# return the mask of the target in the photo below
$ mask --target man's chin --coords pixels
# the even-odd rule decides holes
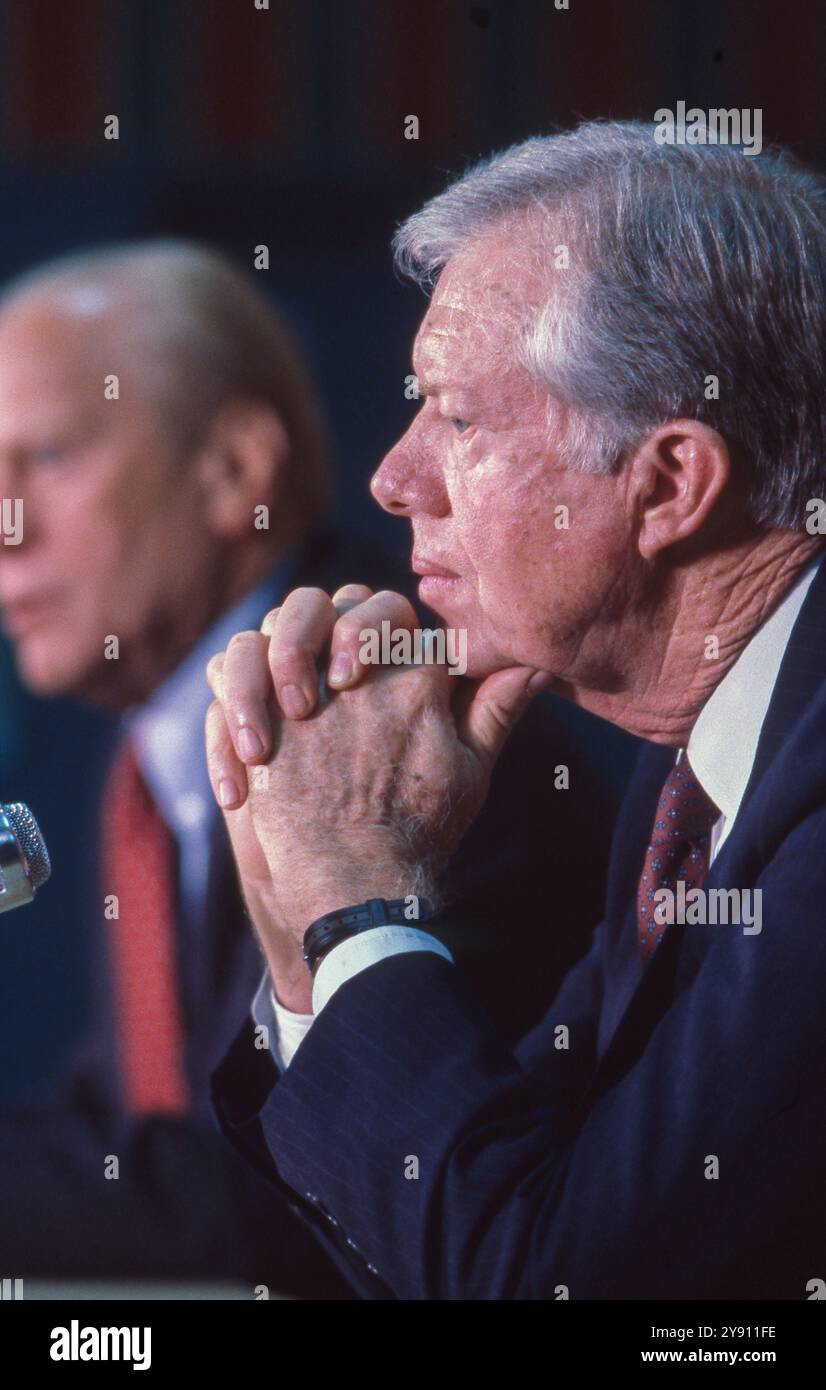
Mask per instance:
[[[83,685],[83,671],[76,668],[74,663],[62,663],[56,660],[54,649],[43,651],[38,644],[19,644],[15,652],[15,665],[19,680],[26,690],[36,696],[47,698],[75,695]]]
[[[505,655],[479,634],[484,630],[484,619],[478,622],[478,609],[475,613],[476,621],[464,619],[459,603],[450,603],[445,597],[435,599],[428,598],[427,607],[436,619],[436,626],[443,628],[448,636],[446,651],[451,665],[455,659],[462,662],[457,673],[475,680],[480,680],[501,670],[508,669],[519,663],[511,656]]]
[[[471,680],[481,680],[504,668],[507,663],[481,659],[472,659],[469,653],[466,670],[462,674]]]
[[[504,652],[499,648],[488,644],[482,639],[475,639],[471,633],[467,631],[464,655],[466,669],[461,673],[468,678],[479,681],[502,671],[511,670],[517,667],[529,667],[539,669],[534,660],[522,658],[511,652]],[[552,687],[556,688],[558,682],[554,679]]]
[[[466,669],[462,672],[468,679],[481,680],[501,670],[510,668],[515,664],[514,660],[486,647],[484,643],[479,641],[475,642],[471,634],[467,632],[465,657]]]

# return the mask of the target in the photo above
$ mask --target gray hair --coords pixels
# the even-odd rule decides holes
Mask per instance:
[[[742,466],[749,514],[758,526],[803,528],[807,501],[826,491],[826,181],[777,148],[747,159],[737,145],[658,145],[652,125],[639,122],[586,122],[570,133],[533,138],[481,162],[401,225],[393,241],[397,268],[429,289],[451,257],[488,232],[509,230],[515,254],[526,254],[543,281],[543,300],[519,325],[516,352],[535,383],[570,414],[562,461],[570,467],[611,472],[637,441],[667,420],[686,416],[709,425],[725,438],[736,466]],[[555,269],[553,249],[564,243],[570,248],[570,269]],[[706,399],[706,377],[719,380],[719,399]]]
[[[199,244],[173,238],[120,243],[62,256],[28,270],[3,286],[0,308],[33,291],[63,297],[72,311],[94,318],[123,312],[124,326],[117,341],[136,356],[142,389],[159,409],[165,428],[183,457],[195,451],[220,408],[235,401],[266,403],[280,416],[289,437],[290,454],[286,475],[286,498],[298,517],[310,523],[325,512],[330,494],[329,448],[323,411],[297,344],[269,300],[244,273],[220,253]]]

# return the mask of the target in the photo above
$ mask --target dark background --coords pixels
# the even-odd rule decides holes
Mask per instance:
[[[764,143],[776,139],[812,162],[826,163],[823,82],[826,54],[826,17],[820,0],[682,0],[571,0],[567,12],[548,0],[499,0],[477,5],[451,0],[271,0],[268,12],[244,0],[6,0],[0,11],[0,279],[60,251],[123,237],[175,234],[216,243],[252,269],[254,246],[270,247],[270,270],[257,272],[296,329],[313,364],[331,419],[339,473],[337,519],[407,554],[407,530],[379,512],[366,493],[368,478],[415,408],[403,395],[412,336],[425,304],[418,290],[398,284],[392,273],[388,244],[394,225],[470,161],[522,138],[594,116],[647,118],[660,106],[762,107]],[[55,853],[55,878],[34,908],[0,918],[0,1099],[48,1090],[57,1064],[82,1030],[85,1011],[82,944],[69,885],[72,856],[91,857],[73,809],[88,757],[103,733],[101,721],[55,702],[29,702],[14,683],[7,654],[0,645],[0,800],[30,799]],[[104,117],[119,116],[120,140],[103,139]],[[404,139],[404,118],[419,117],[419,140]],[[47,780],[49,799],[38,801],[38,776]]]

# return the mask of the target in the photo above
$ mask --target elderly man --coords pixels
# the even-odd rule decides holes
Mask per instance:
[[[330,478],[320,407],[296,348],[263,295],[221,256],[183,243],[146,243],[99,251],[47,265],[7,288],[0,307],[0,494],[22,504],[22,535],[0,549],[0,607],[23,683],[40,695],[66,694],[119,715],[102,794],[102,852],[97,883],[87,899],[88,952],[95,964],[91,991],[98,1016],[58,1104],[0,1112],[0,1250],[14,1275],[227,1277],[286,1293],[349,1297],[352,1291],[278,1193],[250,1186],[248,1172],[216,1133],[209,1111],[208,1078],[237,1029],[260,971],[260,952],[244,920],[228,843],[210,791],[201,731],[210,696],[202,675],[207,658],[240,628],[255,626],[294,584],[333,587],[359,573],[380,586],[397,579],[384,557],[322,528]],[[589,827],[589,801],[598,789],[577,752],[578,742],[551,717],[532,730],[530,774],[513,764],[502,793],[519,842],[507,845],[503,822],[492,817],[460,865],[452,888],[476,927],[474,942],[453,941],[484,988],[507,985],[501,945],[478,918],[502,911],[508,876],[517,873],[534,901],[546,876],[578,852],[572,835]],[[576,765],[578,790],[563,802],[571,828],[561,826],[556,866],[533,831],[544,776],[560,758]],[[562,956],[551,939],[532,949],[536,977],[560,975]],[[37,903],[47,952],[63,901],[45,892]],[[76,816],[90,797],[90,770],[72,791]],[[248,757],[258,748],[247,729],[239,743]],[[45,757],[50,781],[55,772],[55,738]],[[23,767],[13,792],[22,797],[30,769]],[[598,844],[607,845],[606,820],[593,828]],[[41,1028],[42,994],[30,1026]],[[586,944],[587,921],[577,931],[580,952]],[[4,977],[22,986],[6,959]]]
[[[386,615],[399,627],[413,621],[402,599],[293,594],[256,634],[235,639],[209,668],[216,699],[206,724],[214,788],[222,787],[243,886],[270,967],[250,1020],[217,1072],[213,1091],[223,1132],[280,1188],[372,1298],[807,1298],[822,1277],[826,1244],[823,903],[826,892],[826,572],[813,518],[826,489],[823,361],[826,344],[826,188],[782,152],[747,159],[737,147],[658,144],[646,124],[595,124],[521,145],[475,168],[400,228],[397,262],[435,290],[413,351],[423,407],[372,481],[382,506],[411,520],[420,592],[450,626],[467,629],[474,694],[459,705],[443,670],[363,670],[358,636]],[[409,927],[389,900],[424,891],[482,803],[505,736],[537,689],[545,684],[648,741],[616,832],[605,916],[589,954],[569,975],[544,1017],[514,1048],[503,1040],[425,922]],[[252,725],[269,747],[261,759],[245,759],[236,729]],[[295,722],[282,691],[299,685],[315,717]],[[329,648],[328,694],[316,705],[313,659]],[[285,1039],[267,1055],[252,1042],[267,1020]],[[273,746],[263,697],[273,686],[282,711]],[[549,933],[558,929],[552,884],[543,905]],[[255,762],[266,761],[269,785],[247,784]],[[287,1013],[305,1015],[302,1037],[281,1027]]]
[[[208,1112],[207,1078],[259,969],[255,947],[250,952],[231,862],[209,789],[200,734],[205,707],[201,667],[219,635],[260,617],[298,580],[342,582],[356,561],[344,544],[321,529],[330,487],[328,449],[319,403],[295,344],[263,296],[233,266],[208,249],[177,242],[149,242],[99,249],[43,265],[5,287],[0,308],[0,494],[21,507],[21,535],[0,548],[0,613],[24,687],[40,696],[67,695],[118,717],[113,739],[73,789],[74,818],[99,804],[100,854],[93,819],[84,844],[89,880],[81,888],[85,935],[74,944],[79,970],[86,955],[92,963],[87,989],[94,1017],[77,1056],[54,1059],[63,1084],[56,1103],[6,1108],[0,1115],[0,1244],[5,1262],[18,1276],[242,1278],[283,1291],[346,1290],[277,1198],[255,1213],[243,1191],[248,1176],[217,1151]],[[40,761],[53,785],[64,765],[58,726],[8,787],[23,797]],[[47,954],[64,901],[46,892],[36,905]],[[72,899],[72,871],[60,861],[61,893]],[[40,994],[30,1012],[34,1030],[45,1004]],[[5,955],[4,977],[22,988]]]

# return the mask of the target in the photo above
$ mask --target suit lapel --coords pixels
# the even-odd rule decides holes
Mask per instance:
[[[740,810],[750,801],[769,768],[776,759],[791,732],[799,725],[814,694],[826,681],[826,559],[822,559],[796,622],[783,659],[773,695],[761,732],[754,764]]]
[[[623,925],[613,938],[606,971],[606,991],[600,1023],[598,1067],[581,1105],[584,1113],[637,1062],[650,1036],[677,993],[692,982],[715,936],[709,927],[675,924],[668,928],[650,966],[643,972],[636,947],[636,887],[659,792],[673,757],[673,749],[654,749],[646,755],[621,816],[638,817],[638,834],[621,833],[613,860],[626,859],[612,866],[613,895],[609,895],[609,917]],[[734,885],[744,889],[753,885],[767,856],[769,841],[782,834],[801,799],[803,776],[809,767],[807,724],[822,719],[826,687],[826,560],[813,581],[789,641],[761,733],[750,779],[733,830],[707,876],[708,887]],[[792,771],[799,765],[800,777]]]

